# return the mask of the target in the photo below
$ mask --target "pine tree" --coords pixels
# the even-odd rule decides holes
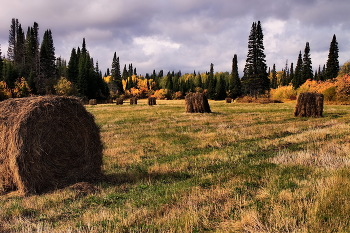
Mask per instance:
[[[8,47],[7,56],[7,60],[12,61],[14,61],[15,56],[16,38],[16,34],[18,26],[18,19],[13,18],[11,22],[9,33]]]
[[[111,73],[111,76],[117,92],[120,94],[124,93],[123,92],[122,78],[120,68],[119,57],[116,56],[116,52],[115,52],[113,57]],[[126,67],[124,67],[125,69],[126,71]]]
[[[0,81],[4,80],[3,79],[3,61],[4,61],[2,56],[1,45],[0,43]]]
[[[214,66],[212,62],[210,65],[210,70],[209,75],[207,81],[207,86],[206,84],[207,90],[207,94],[209,99],[215,99],[216,89],[216,80],[214,76]]]
[[[41,45],[40,50],[40,72],[44,79],[55,78],[56,78],[56,67],[55,63],[56,59],[55,54],[55,49],[52,36],[52,33],[50,29],[49,29],[45,31]]]
[[[215,99],[218,100],[224,100],[226,97],[226,88],[225,75],[222,73],[218,74],[217,75],[216,80],[215,95]]]
[[[338,56],[339,51],[338,47],[338,43],[334,34],[331,42],[329,52],[328,59],[326,64],[326,68],[325,79],[332,79],[337,77],[338,73],[340,68],[338,59],[339,55]]]
[[[234,54],[234,56],[232,60],[232,69],[229,81],[228,89],[229,93],[229,97],[235,99],[240,96],[242,95],[242,88],[241,81],[239,76],[238,67],[238,63],[237,54]]]
[[[18,70],[21,77],[26,76],[25,70],[25,36],[21,26],[21,24],[17,23],[16,38],[16,42],[14,52],[14,61],[15,65]]]
[[[310,54],[310,49],[309,42],[306,42],[305,50],[304,51],[303,62],[302,69],[301,82],[300,86],[301,85],[308,80],[312,80],[313,78],[313,72],[311,59]]]
[[[74,47],[71,52],[71,54],[70,59],[68,63],[67,78],[69,81],[75,84],[77,84],[78,75],[79,71],[79,60],[77,55],[76,50]]]
[[[303,62],[302,57],[301,50],[298,57],[297,64],[295,69],[294,76],[292,82],[293,88],[296,89],[300,87],[303,84],[302,79]]]
[[[294,69],[293,65],[295,64],[291,63],[290,69],[290,73],[287,85],[289,85],[292,81],[294,77]]]
[[[266,62],[265,58],[263,40],[263,34],[261,26],[260,21],[257,22],[259,23],[253,22],[248,42],[248,51],[245,68],[244,69],[244,75],[242,79],[242,83],[243,89],[245,94],[251,95],[257,97],[258,94],[264,93],[269,90],[269,85],[270,85],[268,77]]]
[[[274,63],[273,66],[271,73],[271,87],[272,89],[276,89],[278,85],[277,84],[277,73],[276,68]]]

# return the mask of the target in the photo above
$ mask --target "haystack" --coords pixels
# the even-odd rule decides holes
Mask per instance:
[[[225,98],[226,103],[232,103],[232,98]]]
[[[133,97],[131,98],[130,99],[130,105],[137,105],[137,99],[138,101],[137,97]]]
[[[123,105],[124,99],[122,98],[117,98],[116,101],[116,105]]]
[[[97,105],[97,100],[95,99],[90,99],[89,101],[89,105]]]
[[[186,107],[186,112],[189,113],[209,113],[211,112],[207,97],[202,93],[190,93],[185,96]]]
[[[148,105],[156,105],[156,97],[148,97]]]
[[[93,115],[88,112],[77,98],[45,96],[46,97],[31,97],[19,99],[9,99],[0,103],[0,191],[6,192],[17,191],[24,194],[31,193],[40,193],[63,187],[82,181],[89,181],[101,177],[102,153],[102,146],[99,129],[95,123]]]
[[[301,93],[298,97],[297,102],[297,104],[295,108],[294,115],[296,117],[322,117],[323,114],[324,96],[323,94],[306,92],[305,93]]]

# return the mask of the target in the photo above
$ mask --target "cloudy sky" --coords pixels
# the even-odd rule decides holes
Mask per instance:
[[[284,68],[287,59],[295,64],[300,50],[303,52],[306,42],[310,43],[312,61],[314,70],[326,63],[330,44],[334,33],[337,37],[340,52],[339,59],[341,65],[350,59],[350,0],[183,0],[62,0],[58,1],[38,0],[3,0],[1,4],[0,25],[0,42],[3,55],[7,54],[8,38],[9,30],[12,18],[17,18],[26,32],[28,26],[32,26],[34,21],[39,24],[40,40],[46,29],[51,29],[57,56],[65,58],[68,62],[72,48],[81,47],[82,39],[85,38],[88,50],[96,63],[97,60],[103,73],[110,67],[114,52],[119,56],[121,65],[132,63],[136,67],[139,74],[151,73],[154,69],[158,72],[162,68],[164,72],[175,70],[183,73],[196,71],[204,72],[209,70],[210,63],[214,64],[214,71],[230,71],[234,54],[238,55],[239,69],[242,74],[246,59],[248,38],[252,23],[261,20],[264,37],[264,42],[267,65],[272,67],[275,62],[277,70]]]

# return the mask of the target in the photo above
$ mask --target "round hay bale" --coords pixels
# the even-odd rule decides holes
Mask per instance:
[[[89,105],[97,105],[97,100],[95,99],[90,99],[89,101]]]
[[[303,92],[305,93],[301,93],[298,97],[297,102],[294,113],[295,118],[296,117],[322,117],[323,115],[324,95],[319,93]]]
[[[0,188],[6,192],[17,191],[24,194],[31,193],[40,193],[67,186],[82,181],[90,181],[101,177],[102,155],[102,146],[99,129],[95,123],[93,115],[88,112],[77,98],[45,96],[43,97],[32,97],[17,99],[10,99],[0,103]]]
[[[123,105],[124,99],[122,98],[117,98],[116,101],[116,105]]]
[[[131,98],[130,99],[130,105],[137,105],[137,99],[138,101],[137,97],[133,97]]]
[[[226,103],[232,103],[232,98],[225,98]]]
[[[148,105],[152,106],[150,105],[156,105],[156,97],[148,97]]]
[[[189,113],[210,113],[211,111],[208,101],[207,97],[202,93],[190,93],[185,96],[186,107],[186,112]]]

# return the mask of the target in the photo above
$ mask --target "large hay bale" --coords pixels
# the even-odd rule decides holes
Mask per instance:
[[[232,98],[225,98],[226,103],[232,103]]]
[[[133,97],[131,98],[130,99],[130,105],[137,105],[137,99],[138,101],[137,97]]]
[[[156,105],[156,97],[148,97],[148,105]]]
[[[39,193],[48,191],[82,181],[89,181],[101,177],[102,153],[102,145],[100,137],[99,127],[95,123],[93,115],[87,111],[77,98],[45,96],[46,97],[32,97],[17,99],[10,99],[0,103],[0,191],[6,192],[17,191],[24,194],[29,193]]]
[[[97,100],[95,99],[90,99],[89,101],[89,105],[97,105]]]
[[[116,105],[123,105],[124,99],[122,98],[117,98],[116,101]]]
[[[189,113],[209,113],[211,112],[207,97],[202,93],[190,93],[185,96],[186,107],[186,112]]]
[[[302,93],[298,96],[297,103],[295,108],[294,115],[296,117],[321,117],[324,115],[323,114],[324,94],[315,93],[305,92],[306,93]]]

